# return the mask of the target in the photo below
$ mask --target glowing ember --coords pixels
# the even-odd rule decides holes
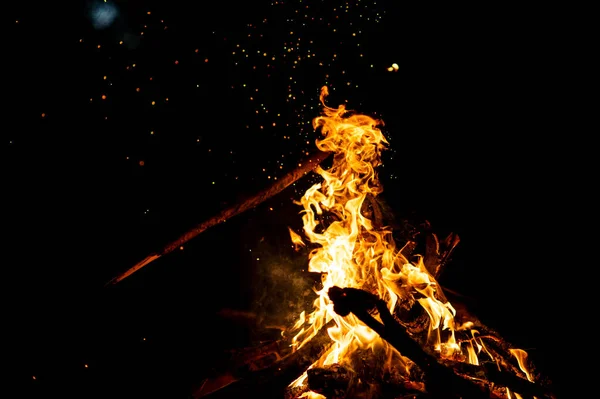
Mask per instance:
[[[428,330],[425,342],[440,358],[478,365],[481,353],[492,357],[470,323],[455,326],[456,311],[446,299],[434,277],[428,272],[420,256],[416,262],[410,262],[395,245],[390,229],[375,227],[370,219],[365,216],[365,202],[369,196],[375,197],[382,192],[376,169],[381,163],[381,153],[389,144],[380,130],[381,122],[368,116],[350,113],[342,104],[337,109],[326,106],[324,100],[328,93],[327,88],[323,87],[320,96],[324,114],[314,119],[313,127],[320,130],[324,137],[316,142],[318,150],[334,153],[333,165],[327,170],[319,168],[315,171],[322,177],[322,181],[308,189],[299,202],[303,208],[302,217],[305,236],[314,248],[310,254],[309,271],[323,274],[322,286],[314,303],[314,311],[307,315],[303,312],[294,327],[293,348],[298,349],[314,337],[321,327],[333,319],[336,325],[327,331],[334,343],[311,367],[321,367],[333,364],[350,364],[352,354],[360,349],[385,354],[382,373],[393,367],[410,376],[412,363],[352,314],[342,317],[334,312],[333,305],[327,294],[332,286],[362,289],[383,298],[392,314],[401,303],[404,307],[421,306],[428,315]],[[458,342],[455,337],[455,331],[465,330],[472,338]],[[295,246],[305,245],[299,235],[290,230],[292,241]],[[298,387],[306,384],[307,372],[289,386]],[[313,392],[306,392],[303,397],[323,398]],[[521,351],[514,354],[521,359],[525,356]]]

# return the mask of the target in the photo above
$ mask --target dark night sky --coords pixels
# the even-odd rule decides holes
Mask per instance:
[[[325,84],[334,89],[327,102],[333,107],[347,100],[348,108],[383,119],[391,147],[380,172],[386,200],[399,219],[413,215],[429,220],[439,233],[457,232],[463,239],[447,272],[445,284],[470,297],[475,311],[517,346],[526,349],[559,383],[561,362],[552,353],[554,339],[562,336],[564,326],[552,327],[564,288],[558,265],[573,248],[566,245],[572,208],[566,194],[575,189],[568,176],[569,149],[557,134],[567,122],[561,103],[562,81],[557,80],[556,32],[545,26],[541,11],[481,8],[445,9],[390,6],[395,1],[292,1],[282,3],[258,1],[235,7],[228,3],[127,1],[31,6],[24,3],[13,15],[5,53],[5,110],[4,225],[9,236],[4,261],[10,340],[4,343],[17,348],[17,380],[25,383],[25,396],[185,398],[225,348],[249,344],[248,331],[219,319],[215,313],[222,308],[252,310],[263,291],[258,254],[267,259],[289,224],[301,223],[292,202],[312,182],[300,182],[268,203],[196,238],[183,251],[161,258],[117,286],[104,289],[105,282],[231,202],[272,182],[314,148],[315,133],[309,123],[319,113],[318,91]],[[92,9],[113,4],[117,13],[106,28],[93,27]],[[386,70],[393,63],[400,65],[397,73]],[[96,17],[111,16],[101,7]]]

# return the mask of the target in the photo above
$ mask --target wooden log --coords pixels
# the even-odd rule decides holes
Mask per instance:
[[[484,367],[455,362],[451,365],[441,363],[433,356],[421,348],[419,344],[413,340],[401,324],[397,322],[387,309],[386,305],[380,298],[360,289],[332,287],[328,293],[330,298],[334,303],[334,311],[342,316],[353,313],[363,322],[404,355],[411,359],[424,372],[426,389],[428,393],[437,398],[447,398],[480,399],[494,397],[486,385],[477,383],[474,376],[483,374],[485,380],[508,388],[512,391],[528,397],[547,398],[555,398],[547,388],[498,369],[496,364],[486,364]],[[460,366],[462,370],[469,370],[468,378],[464,378],[453,371],[454,366]],[[377,311],[383,323],[373,317],[372,311]]]
[[[452,253],[456,246],[460,242],[458,235],[451,233],[442,241],[439,240],[436,234],[431,232],[429,222],[424,222],[421,227],[421,231],[416,236],[421,235],[425,237],[425,249],[423,259],[424,264],[428,272],[438,281],[441,274]],[[395,310],[394,315],[399,318],[408,329],[411,334],[419,334],[425,331],[429,327],[430,315],[420,306],[414,306],[413,301],[399,301]],[[408,241],[401,251],[405,258],[410,259],[419,245],[416,241]],[[443,302],[448,302],[445,293],[445,289],[438,282],[435,294],[437,300]]]
[[[387,309],[385,303],[377,297],[363,290],[350,288],[341,288],[333,286],[328,292],[329,298],[334,302],[334,311],[343,317],[352,312],[363,322],[404,355],[409,358],[424,372],[427,392],[435,397],[444,398],[459,397],[477,399],[489,399],[489,394],[482,392],[480,388],[469,381],[464,380],[445,367],[438,363],[436,359],[424,350],[412,339],[401,325],[395,321]],[[384,324],[376,320],[371,314],[376,308]],[[449,391],[458,391],[453,394]]]
[[[516,392],[525,398],[549,398],[554,399],[553,393],[546,387],[539,384],[533,383],[512,373],[501,367],[496,362],[487,362],[478,366],[465,363],[455,363],[450,366],[468,378],[471,378],[478,374],[483,374],[487,380],[497,385],[509,388],[512,392]]]
[[[340,398],[367,398],[371,399],[394,398],[400,395],[411,394],[415,395],[425,393],[424,384],[418,380],[416,375],[411,376],[412,380],[406,375],[404,366],[393,367],[384,371],[385,365],[390,359],[386,350],[379,350],[372,348],[358,348],[351,353],[349,357],[344,359],[344,365],[334,364],[321,367],[315,367],[308,370],[307,389],[325,396],[329,399]]]
[[[105,286],[116,284],[123,280],[155,260],[175,250],[208,229],[248,210],[253,208],[282,191],[320,165],[331,153],[326,152],[316,152],[294,169],[265,189],[223,210],[216,215],[206,220],[192,228],[173,241],[164,246],[161,251],[149,255],[132,267],[110,280]]]
[[[349,397],[349,390],[352,386],[354,381],[357,377],[355,372],[345,367],[338,364],[334,364],[326,367],[317,367],[307,370],[307,377],[308,387],[311,391],[319,393],[325,396],[329,399]]]
[[[283,341],[281,340],[275,341],[267,342],[257,346],[231,351],[232,355],[229,365],[229,370],[233,372],[234,375],[239,375],[241,370],[257,370],[265,368],[282,359],[287,349]]]
[[[250,373],[246,376],[220,389],[210,392],[197,392],[193,395],[194,399],[204,398],[209,399],[236,399],[246,397],[255,397],[279,399],[284,397],[286,387],[297,378],[313,363],[317,360],[332,343],[327,330],[336,323],[332,320],[323,326],[313,338],[298,350],[292,353],[270,367]]]

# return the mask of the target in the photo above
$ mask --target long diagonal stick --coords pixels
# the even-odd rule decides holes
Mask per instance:
[[[164,255],[168,254],[206,230],[220,223],[249,209],[253,208],[282,191],[296,181],[307,174],[314,169],[328,157],[331,153],[319,151],[315,153],[293,170],[265,189],[226,209],[214,216],[197,225],[186,232],[177,239],[168,244],[159,252],[151,254],[126,271],[120,274],[108,282],[105,286],[113,285],[123,280],[150,263]]]

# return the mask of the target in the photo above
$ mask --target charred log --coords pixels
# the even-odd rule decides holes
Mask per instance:
[[[286,349],[282,341],[271,341],[255,347],[240,349],[242,350],[233,351],[230,363],[229,368],[235,372],[234,374],[239,376],[244,370],[253,371],[265,368],[281,359]]]
[[[452,364],[452,368],[467,378],[481,378],[490,383],[510,389],[510,391],[519,393],[524,398],[530,399],[537,398],[553,398],[553,394],[548,387],[528,381],[527,379],[519,377],[503,367],[499,367],[499,365],[493,362],[486,362],[480,365],[475,365],[463,363],[456,364]]]
[[[343,357],[342,363],[335,363],[307,370],[306,390],[324,395],[328,399],[348,398],[357,399],[371,399],[394,398],[400,393],[405,393],[413,391],[405,377],[402,373],[406,370],[402,361],[392,363],[395,364],[384,372],[384,364],[390,360],[387,345],[368,348],[357,348]],[[298,399],[302,393],[289,397],[289,399]]]
[[[346,398],[361,399],[394,398],[409,393],[417,394],[424,393],[424,385],[416,379],[419,377],[415,375],[409,380],[405,373],[405,366],[403,361],[394,362],[394,366],[387,368],[383,365],[390,360],[388,350],[383,347],[376,348],[357,348],[344,359],[342,364],[333,364],[321,367],[314,367],[307,371],[307,390],[321,394],[330,399]],[[295,396],[289,398],[298,398],[304,392],[300,392]]]
[[[322,327],[312,339],[299,349],[267,368],[250,373],[244,377],[235,381],[220,389],[210,392],[200,390],[194,395],[195,399],[203,397],[213,399],[235,399],[243,397],[256,397],[280,399],[284,397],[285,389],[293,380],[297,378],[313,363],[317,360],[332,343],[327,331],[331,327],[335,325],[333,320]]]
[[[325,396],[329,399],[348,397],[349,391],[352,388],[357,377],[356,373],[349,369],[339,364],[335,364],[326,367],[309,369],[307,372],[308,380],[308,387],[311,391],[319,393]]]
[[[423,350],[408,334],[404,328],[399,324],[387,310],[385,303],[374,295],[360,289],[332,287],[328,293],[334,304],[334,311],[342,316],[346,316],[350,313],[354,314],[363,322],[404,355],[411,359],[425,374],[425,384],[428,393],[439,398],[465,397],[475,399],[489,398],[489,393],[482,390],[470,381],[464,380],[449,369],[439,364],[436,359]],[[379,312],[383,324],[376,320],[373,316],[374,312]]]
[[[390,314],[382,300],[367,292],[358,289],[333,287],[329,291],[329,296],[334,304],[334,309],[339,315],[345,316],[352,312],[362,321],[403,354],[412,360],[424,372],[426,390],[432,397],[447,398],[488,398],[493,397],[489,386],[483,382],[488,381],[492,383],[504,386],[515,392],[528,396],[535,396],[539,398],[552,398],[551,393],[544,387],[502,370],[498,370],[497,365],[489,363],[483,366],[476,366],[461,363],[462,370],[469,370],[462,376],[454,372],[452,367],[439,362],[435,357],[423,350],[419,344],[411,338],[404,327]],[[377,312],[384,323],[380,322],[373,316]]]

